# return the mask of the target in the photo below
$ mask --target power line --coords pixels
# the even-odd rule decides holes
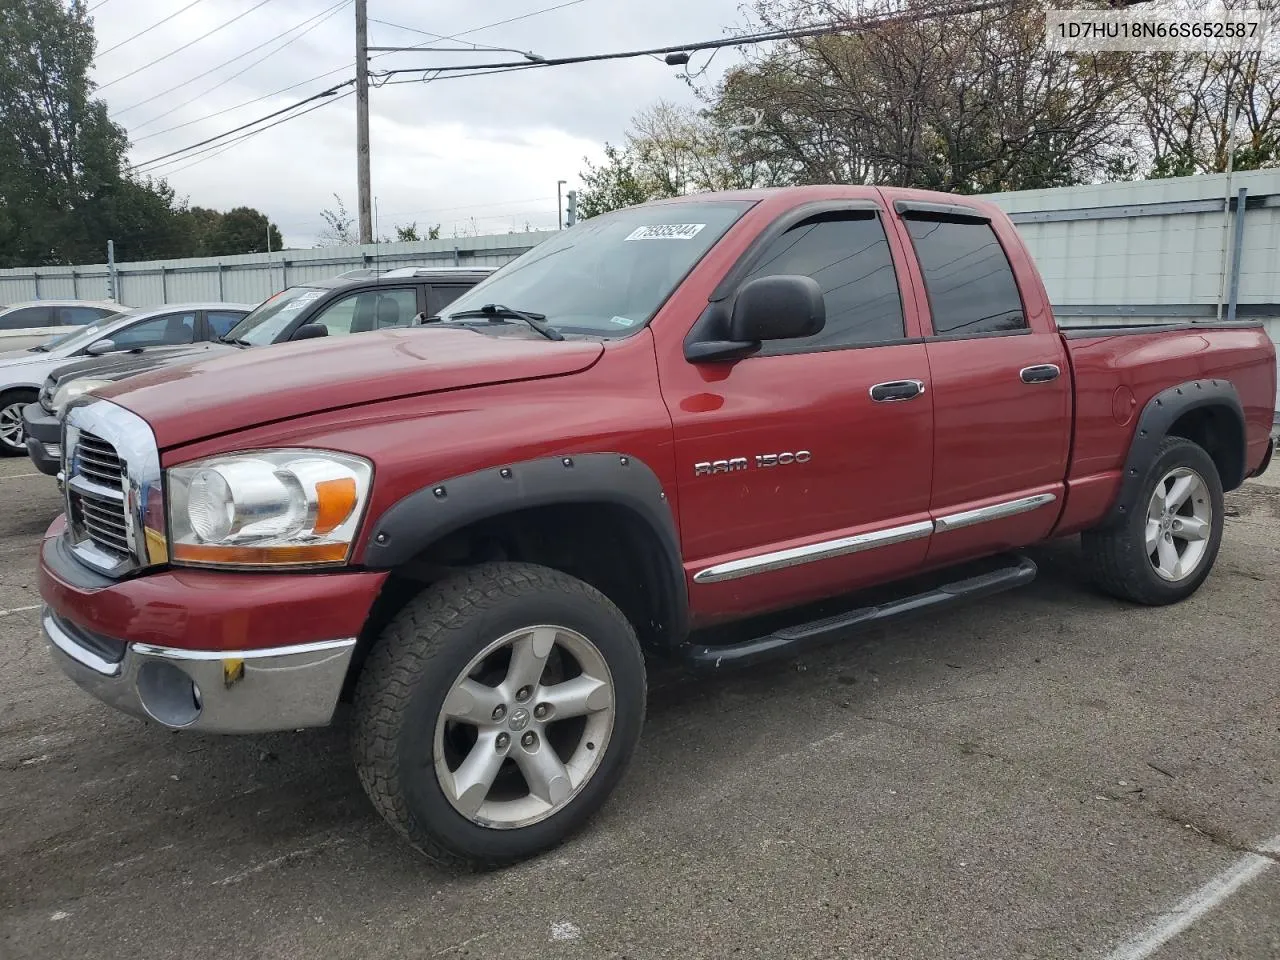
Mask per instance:
[[[294,43],[348,6],[353,0],[340,0],[336,4],[319,14],[291,27],[267,41],[214,68],[188,80],[165,93],[170,93],[226,66],[233,62],[290,33],[309,23],[305,29],[231,75],[221,80],[185,101],[135,126],[134,130],[150,125],[224,86]],[[148,102],[166,94],[158,94],[141,103]],[[152,134],[138,139],[143,140],[158,134]]]
[[[188,160],[192,157],[204,154],[211,154],[168,171],[163,175],[167,177],[214,158],[245,141],[250,139],[279,125],[310,113],[330,104],[342,101],[353,95],[354,91],[350,91],[340,96],[326,100],[296,114],[282,118],[269,125],[242,135],[224,144],[220,144],[195,153],[189,154],[181,159],[159,164],[146,173],[154,173],[155,169]]]
[[[389,23],[385,21],[372,21],[406,30],[432,38],[429,42],[456,40],[461,37],[491,29],[576,5],[587,1],[585,0],[567,0],[551,6],[542,8],[526,13],[450,35],[441,35],[402,25]],[[424,47],[426,43],[415,45],[413,49]],[[372,60],[391,54],[383,53]],[[481,47],[487,45],[475,45]]]
[[[891,24],[908,23],[1006,8],[1011,5],[1012,0],[990,0],[985,2],[954,8],[893,14],[851,22],[831,22],[811,27],[772,31],[726,38],[644,49],[556,58],[548,58],[533,64],[517,61],[433,67],[402,68],[380,71],[376,74],[383,78],[406,73],[456,73],[470,75],[476,71],[492,71],[523,67],[538,68],[644,57],[659,54],[685,53],[793,39],[800,39],[845,33],[857,33]]]
[[[191,3],[166,17],[108,48],[98,52],[97,56],[104,56],[161,26],[198,4],[203,0],[192,0]]]
[[[257,10],[271,0],[261,0],[256,5],[172,51],[145,64],[125,74],[97,87],[98,92],[131,77],[161,62],[170,58],[209,37]]]
[[[281,89],[269,94],[258,97],[250,100],[183,123],[149,135],[139,139],[143,140],[147,139],[188,126],[201,123],[207,120],[271,98],[281,93],[287,92],[317,80],[325,78],[350,68],[346,66],[343,66],[326,72],[319,75]],[[576,5],[586,0],[564,0],[566,1],[551,6],[537,9],[524,14],[476,27],[448,36],[432,35],[438,40],[449,40],[505,25],[512,22],[526,19],[546,13]],[[250,126],[262,121],[278,115],[282,111],[278,111],[245,125]],[[173,153],[181,153],[203,145],[209,141],[202,141],[202,142],[183,149]],[[315,97],[300,101],[287,109],[293,109],[300,105],[305,104]],[[392,83],[421,82],[414,78],[413,80],[394,81]],[[233,130],[212,139],[219,139],[232,133],[237,132]],[[154,163],[163,158],[158,158],[140,165],[143,166]],[[349,80],[338,87],[332,88],[335,90],[349,83],[353,83],[355,80]],[[316,96],[326,96],[333,91],[329,91]],[[505,70],[492,72],[509,72]],[[141,105],[141,103],[132,105],[135,106]],[[526,62],[524,66],[531,65]],[[166,157],[174,155],[169,153]],[[107,2],[107,0],[101,0],[101,2]],[[388,54],[383,54],[379,56],[384,56]]]
[[[93,6],[89,7],[87,12],[91,12],[95,11],[100,7],[106,4],[110,0],[98,0]]]
[[[355,80],[347,80],[319,93],[237,127],[184,148],[172,151],[159,157],[133,165],[135,171],[151,166],[171,157],[186,153],[257,125],[262,122],[292,111],[299,107],[316,100],[332,96],[344,87],[353,84]]]
[[[235,62],[307,24],[318,17],[325,18],[352,0],[340,0],[337,4],[295,25],[243,52],[199,74],[145,99],[113,112],[113,117],[117,117],[178,90]],[[138,126],[143,126],[152,122],[160,117],[155,117]]]
[[[181,123],[138,139],[139,142],[179,129],[206,121],[225,114],[279,95],[316,81],[350,69],[350,64],[307,79],[275,91],[195,119]]]

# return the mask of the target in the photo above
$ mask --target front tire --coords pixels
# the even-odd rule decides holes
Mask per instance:
[[[444,865],[496,866],[526,858],[561,843],[601,806],[622,776],[638,741],[645,713],[645,666],[633,628],[613,603],[588,584],[553,569],[525,563],[494,563],[476,567],[424,590],[397,614],[372,649],[356,687],[353,744],[357,772],[376,809],[393,827],[429,858]]]
[[[23,407],[38,400],[37,393],[27,390],[12,390],[0,394],[0,456],[23,456],[27,455],[22,417]]]
[[[1085,532],[1082,537],[1084,556],[1099,587],[1115,597],[1149,605],[1164,605],[1181,601],[1195,592],[1210,573],[1219,549],[1223,532],[1224,494],[1216,466],[1206,451],[1195,443],[1179,437],[1163,439],[1143,481],[1142,495],[1132,513],[1113,526]]]

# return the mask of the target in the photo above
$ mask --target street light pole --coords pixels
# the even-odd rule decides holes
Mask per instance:
[[[568,182],[564,180],[557,180],[557,230],[563,229],[564,223],[563,210],[562,193],[561,188]]]

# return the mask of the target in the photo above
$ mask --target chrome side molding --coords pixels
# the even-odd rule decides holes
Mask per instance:
[[[935,531],[940,533],[1012,516],[1034,510],[1056,501],[1056,494],[1044,493],[985,507],[940,517],[935,520]]]
[[[736,579],[747,576],[891,545],[929,536],[933,531],[933,524],[930,520],[915,523],[768,553],[715,565],[698,572],[693,578],[696,583],[713,583]]]
[[[766,553],[718,564],[699,571],[692,577],[695,583],[703,584],[722,582],[905,542],[1031,511],[1057,501],[1056,494],[1043,493],[937,518],[783,550]]]

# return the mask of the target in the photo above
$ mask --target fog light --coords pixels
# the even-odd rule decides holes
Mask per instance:
[[[169,662],[158,660],[148,660],[138,670],[137,687],[142,705],[148,714],[159,723],[171,727],[185,727],[194,722],[200,715],[202,708],[202,697],[194,681],[180,669]]]

